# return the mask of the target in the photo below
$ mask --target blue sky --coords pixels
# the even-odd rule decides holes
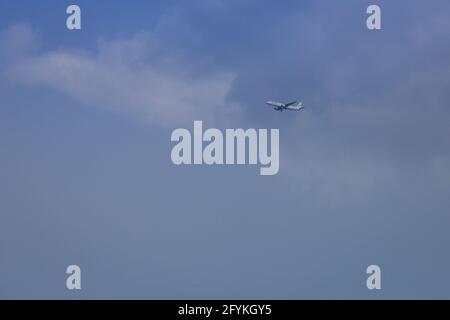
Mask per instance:
[[[382,9],[382,30],[373,32],[365,27],[367,1],[204,1],[77,1],[82,10],[82,31],[68,31],[65,27],[67,1],[15,2],[0,0],[0,298],[286,298],[450,298],[449,222],[450,162],[449,120],[450,59],[448,1],[375,1]],[[193,120],[203,120],[206,127],[231,128],[280,128],[280,174],[261,178],[256,167],[175,167],[170,160],[170,132],[177,127],[192,128]],[[263,105],[266,100],[302,100],[307,107],[303,113],[276,113]],[[82,269],[82,291],[70,293],[65,287],[65,267],[77,263]],[[366,289],[366,267],[371,264],[381,265],[383,290],[375,292]]]

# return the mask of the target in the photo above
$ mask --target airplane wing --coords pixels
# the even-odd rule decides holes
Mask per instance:
[[[284,107],[288,107],[298,103],[298,101],[294,101],[289,103],[288,103],[284,105]]]

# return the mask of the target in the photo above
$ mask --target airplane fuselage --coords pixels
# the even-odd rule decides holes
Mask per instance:
[[[304,109],[304,107],[302,103],[297,101],[290,103],[286,104],[278,102],[272,101],[267,101],[266,104],[271,107],[278,111],[288,110],[293,111],[299,111],[303,109]]]

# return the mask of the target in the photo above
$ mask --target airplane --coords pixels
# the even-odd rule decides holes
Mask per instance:
[[[299,111],[305,108],[302,103],[302,102],[295,101],[288,103],[283,103],[272,101],[268,101],[265,103],[269,106],[275,108],[273,109],[282,112],[283,110],[298,111]]]

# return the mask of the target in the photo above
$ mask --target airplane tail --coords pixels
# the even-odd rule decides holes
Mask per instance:
[[[299,111],[303,109],[304,109],[303,103],[301,102],[296,102],[291,104],[285,107],[287,108],[285,109],[290,110]]]

